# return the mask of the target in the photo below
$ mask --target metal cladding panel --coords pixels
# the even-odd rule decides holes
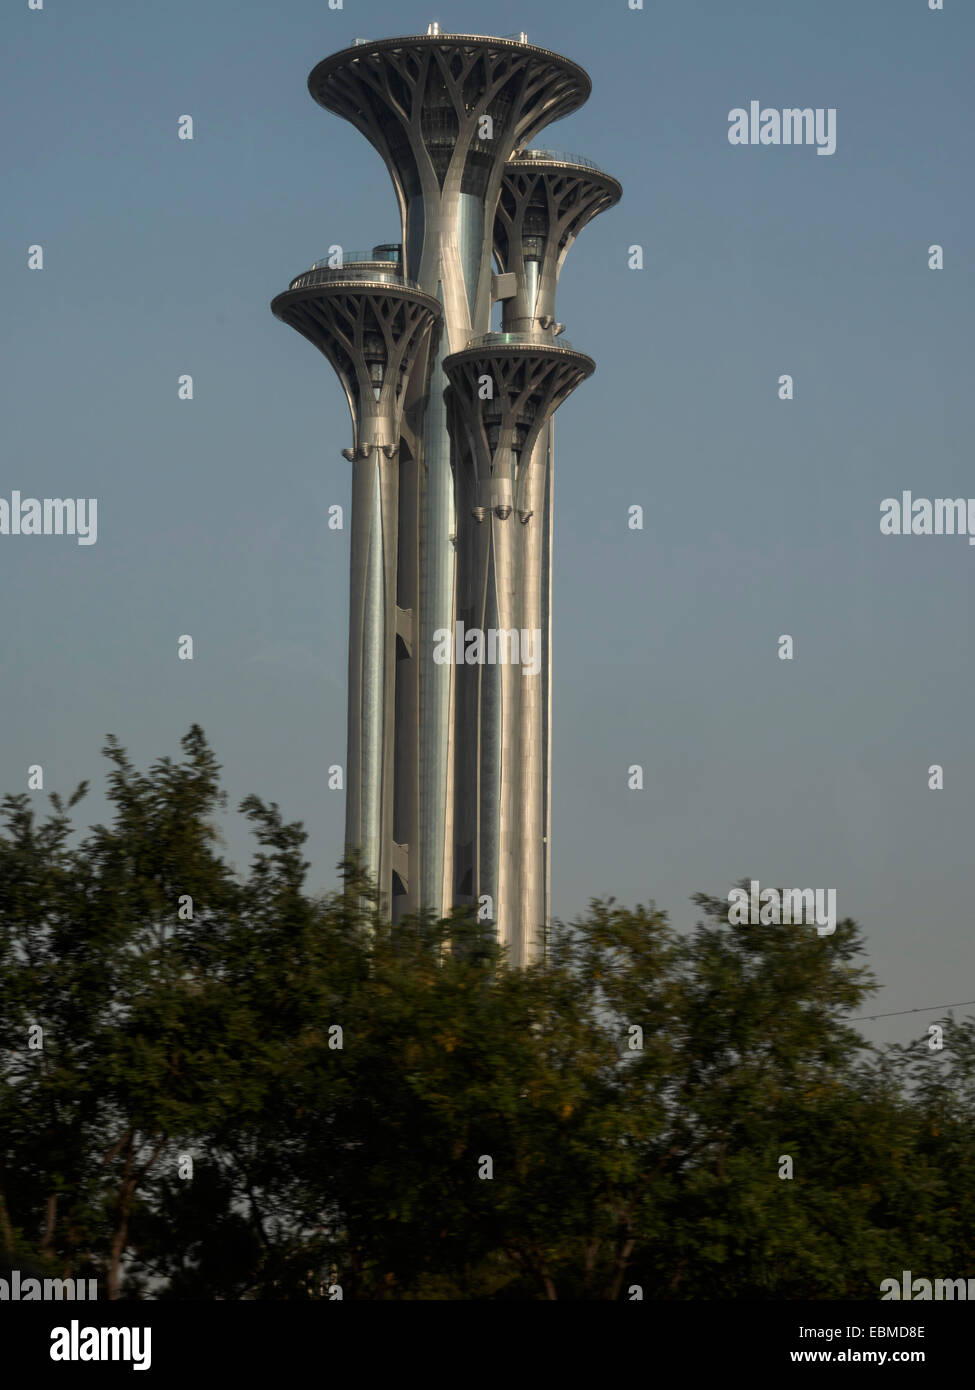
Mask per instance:
[[[524,267],[524,295],[527,311],[533,320],[540,311],[538,307],[539,279],[541,262],[533,258],[525,260]]]
[[[470,313],[471,323],[475,320],[477,291],[484,249],[485,213],[483,199],[472,194],[460,193],[457,199],[457,230]]]
[[[425,232],[424,200],[421,194],[408,199],[406,221],[406,240],[404,248],[407,274],[415,279],[419,275]]]
[[[479,667],[479,730],[466,732],[468,736],[479,736],[478,795],[479,799],[478,852],[478,873],[475,888],[478,897],[490,896],[490,918],[497,921],[499,886],[499,855],[501,804],[502,694],[500,665],[485,663]],[[499,627],[495,541],[492,521],[481,523],[492,530],[487,551],[487,570],[483,577],[484,591],[483,621],[480,625],[484,633]]]
[[[537,677],[526,678],[523,686],[520,731],[519,835],[521,850],[518,908],[525,964],[542,956],[545,933],[545,869],[547,857],[547,711],[549,680],[547,552],[548,548],[546,501],[549,492],[550,438],[553,422],[549,421],[535,445],[526,502],[533,515],[521,530],[520,606],[522,627],[540,634],[540,668]]]
[[[442,361],[448,350],[446,333],[440,339],[431,377],[431,388],[424,422],[419,545],[419,617],[416,648],[419,664],[419,831],[420,905],[440,913],[444,907],[448,822],[448,781],[450,774],[450,719],[452,664],[437,665],[433,660],[435,631],[445,629],[453,634],[455,558],[451,536],[455,534],[454,488],[444,395]]]
[[[373,879],[379,876],[383,758],[385,665],[384,637],[386,613],[384,589],[384,564],[379,455],[376,451],[363,465],[372,470],[371,520],[365,591],[366,596],[362,641],[362,733],[359,775],[360,779],[362,815],[362,846],[365,865]]]
[[[503,520],[494,515],[491,522],[494,533],[494,567],[497,602],[497,626],[500,634],[517,633],[516,637],[508,640],[507,659],[495,668],[498,673],[496,687],[499,697],[497,774],[499,785],[497,876],[495,908],[500,940],[509,948],[511,963],[521,965],[522,949],[521,919],[518,910],[518,885],[522,842],[518,769],[520,754],[521,699],[526,686],[537,679],[528,670],[533,652],[522,649],[517,596],[517,556],[522,528],[514,514]],[[516,641],[518,645],[518,661],[514,660]]]
[[[370,875],[378,877],[380,852],[383,726],[384,653],[384,624],[385,620],[382,509],[378,454],[374,452],[369,458],[356,460],[353,473],[353,513],[350,573],[349,709],[348,728],[346,844],[360,853],[362,864]]]

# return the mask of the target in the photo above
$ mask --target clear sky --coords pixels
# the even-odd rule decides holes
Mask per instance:
[[[381,159],[352,127],[314,105],[304,83],[313,64],[355,39],[427,31],[514,33],[580,61],[594,81],[590,102],[534,143],[588,155],[623,182],[623,202],[588,227],[565,262],[558,305],[569,339],[596,358],[597,372],[556,415],[553,908],[568,918],[596,895],[656,902],[683,928],[694,922],[693,891],[726,893],[735,880],[836,890],[838,912],[861,920],[883,989],[871,1013],[975,997],[975,765],[972,603],[975,551],[962,537],[880,535],[884,497],[973,497],[973,6],[954,0],[934,14],[925,0],[649,0],[636,12],[623,0],[472,4],[225,0],[11,2],[0,20],[5,131],[2,239],[4,442],[0,495],[97,497],[98,538],[0,536],[3,602],[0,792],[26,790],[27,764],[42,763],[47,791],[95,778],[85,823],[104,815],[102,741],[112,731],[144,767],[199,721],[223,764],[232,804],[253,790],[308,826],[311,887],[332,886],[343,837],[344,796],[326,789],[326,768],[345,759],[348,533],[327,530],[328,505],[349,502],[348,407],[328,363],[269,314],[269,299],[335,242],[352,249],[400,239],[394,197]],[[728,144],[730,110],[761,106],[836,108],[836,151]],[[867,1025],[868,1036],[906,1041],[935,1014]],[[227,817],[227,854],[243,867],[251,847],[239,816]],[[179,635],[194,636],[194,661],[177,660]],[[177,400],[180,374],[193,374],[193,402]],[[644,791],[628,790],[627,767],[643,765]],[[928,245],[944,246],[944,270],[928,270]],[[795,638],[795,660],[778,660],[779,635]],[[781,374],[794,376],[795,400],[777,399]],[[27,269],[28,246],[43,246],[44,270]],[[933,763],[944,765],[944,790],[927,789]],[[626,526],[632,504],[645,508],[643,531]],[[194,140],[176,139],[183,114],[194,117]],[[628,247],[639,244],[645,268],[628,269]]]

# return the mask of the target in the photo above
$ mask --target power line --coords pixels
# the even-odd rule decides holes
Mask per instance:
[[[869,1016],[859,1016],[848,1021],[868,1021],[915,1013],[935,1011],[939,1009],[961,1007],[970,1004],[975,1004],[975,999],[948,1004],[941,1004],[933,1006],[896,1011]]]

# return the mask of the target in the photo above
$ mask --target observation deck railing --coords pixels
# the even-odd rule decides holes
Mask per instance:
[[[369,264],[379,262],[397,265],[401,265],[398,246],[394,251],[389,251],[379,255],[375,250],[363,251],[342,251],[342,266],[353,264]],[[329,262],[330,258],[325,258],[313,263],[309,269],[328,268],[339,268],[330,266]]]
[[[357,260],[346,258],[342,267],[329,266],[327,262],[318,262],[293,280],[288,288],[293,290],[342,282],[383,283],[414,291],[421,291],[419,283],[406,275],[396,262],[380,260],[371,256]]]
[[[528,43],[527,33],[523,31],[516,31],[508,34],[498,36],[490,35],[478,35],[469,37],[497,37],[507,40]],[[362,46],[376,41],[363,37],[355,37],[352,46]],[[439,29],[434,33],[429,30],[426,36],[442,37],[447,38],[454,36],[446,30],[442,34]]]
[[[571,351],[576,351],[572,343],[561,336],[557,337],[541,332],[493,332],[469,338],[465,346],[465,350],[473,348],[488,348],[509,345],[526,345],[565,349]]]
[[[576,154],[547,149],[538,149],[531,148],[523,150],[512,158],[511,163],[526,163],[532,160],[565,163],[582,166],[599,173],[603,172],[595,162],[588,158]]]

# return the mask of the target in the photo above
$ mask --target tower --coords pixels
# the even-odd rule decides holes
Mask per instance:
[[[518,869],[514,915],[519,922],[528,960],[540,953],[537,924],[549,925],[551,910],[550,874],[551,870],[552,548],[554,513],[554,419],[536,433],[530,457],[522,461],[525,480],[524,509],[530,515],[520,539],[518,582],[520,605],[519,630],[541,633],[541,681],[522,684],[520,715]],[[502,330],[558,341],[563,326],[556,321],[556,289],[565,258],[576,237],[595,216],[615,205],[623,195],[619,182],[582,157],[555,151],[529,149],[520,151],[506,166],[494,224],[495,258],[509,291],[502,301]]]
[[[432,24],[426,35],[357,43],[317,64],[307,82],[315,102],[349,120],[380,153],[390,174],[400,213],[402,242],[340,267],[314,267],[274,300],[272,310],[318,346],[336,368],[348,396],[354,427],[351,582],[347,843],[360,850],[394,919],[422,907],[444,915],[457,902],[477,901],[519,963],[538,955],[547,918],[550,704],[548,600],[551,541],[551,413],[595,365],[558,338],[553,293],[566,248],[587,220],[619,197],[619,185],[584,162],[547,163],[525,147],[548,123],[578,108],[589,97],[590,80],[577,64],[517,37],[446,35]],[[437,659],[458,620],[496,634],[493,663]],[[540,633],[535,676],[510,661],[512,629]],[[503,333],[490,333],[492,304],[502,300]]]
[[[523,800],[522,770],[525,758],[543,754],[522,739],[522,719],[542,696],[542,628],[523,626],[525,563],[530,531],[538,532],[543,519],[529,505],[538,485],[531,477],[537,443],[555,410],[596,365],[568,344],[535,333],[498,333],[474,338],[466,349],[445,359],[453,407],[461,564],[457,587],[460,622],[487,635],[481,661],[457,666],[459,728],[476,732],[458,751],[455,781],[457,896],[486,905],[514,964],[526,964],[541,955],[544,945],[544,908],[539,881],[528,894],[531,916],[522,913],[525,835],[541,830]],[[541,853],[533,866],[537,880]]]
[[[405,276],[398,264],[399,248],[377,247],[370,257],[354,257],[337,267],[317,263],[272,302],[272,312],[318,347],[336,370],[348,400],[353,423],[353,445],[342,452],[353,468],[351,512],[346,844],[359,852],[363,868],[379,884],[382,905],[388,910],[393,874],[406,872],[393,837],[394,809],[394,721],[398,643],[410,644],[397,602],[400,454],[407,389],[432,327],[440,318],[440,306]]]

